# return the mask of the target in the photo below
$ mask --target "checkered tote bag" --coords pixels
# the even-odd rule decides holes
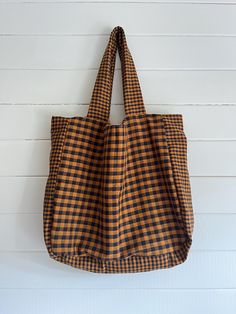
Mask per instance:
[[[139,83],[133,60],[127,45],[124,30],[118,26],[112,32],[100,66],[87,116],[69,118],[52,116],[50,166],[50,171],[47,183],[44,204],[44,233],[46,245],[51,257],[60,262],[88,271],[102,273],[117,273],[140,272],[172,267],[185,261],[192,241],[193,215],[187,160],[187,141],[184,133],[182,116],[178,114],[146,114]],[[117,49],[121,60],[125,113],[125,117],[120,125],[112,125],[109,121],[110,105]]]

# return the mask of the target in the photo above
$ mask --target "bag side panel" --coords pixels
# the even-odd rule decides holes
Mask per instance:
[[[49,174],[46,185],[44,201],[44,211],[43,215],[44,227],[44,237],[47,248],[50,254],[53,258],[55,257],[51,249],[51,230],[53,215],[53,210],[54,192],[56,183],[56,179],[60,161],[63,145],[65,138],[66,133],[69,120],[68,118],[58,117],[52,117],[51,124],[51,142],[50,161]]]
[[[187,160],[187,139],[184,133],[182,115],[163,115],[163,119],[165,127],[166,138],[167,140],[174,178],[179,202],[180,214],[189,238],[190,240],[192,237],[194,220],[192,204],[191,191],[189,175]]]

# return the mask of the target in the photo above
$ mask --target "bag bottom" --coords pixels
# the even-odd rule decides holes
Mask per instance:
[[[186,260],[188,255],[189,249],[191,245],[192,240],[190,239],[183,244],[182,248],[172,252],[164,254],[150,256],[132,255],[126,258],[109,260],[107,259],[100,259],[87,255],[88,256],[83,255],[79,256],[71,255],[55,255],[50,249],[49,251],[50,257],[57,261],[71,266],[77,268],[87,271],[97,273],[128,273],[145,272],[160,269],[170,268],[182,263]]]

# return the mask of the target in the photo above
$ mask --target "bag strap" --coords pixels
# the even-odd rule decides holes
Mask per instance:
[[[125,113],[128,116],[133,115],[146,114],[141,90],[135,66],[126,41],[125,33],[122,27],[118,26],[113,29],[110,36],[109,41],[102,59],[96,80],[92,96],[91,102],[89,106],[87,117],[105,121],[109,120],[111,98],[115,67],[117,48],[118,50],[121,61],[122,78],[124,99]]]

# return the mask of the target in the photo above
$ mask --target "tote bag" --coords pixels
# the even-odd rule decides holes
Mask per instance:
[[[114,273],[141,272],[164,268],[172,267],[185,261],[192,241],[193,215],[187,160],[187,141],[184,133],[182,116],[178,114],[147,114],[145,108],[135,66],[126,42],[124,30],[118,25],[112,32],[100,66],[88,111],[87,116],[70,118],[54,116],[51,123],[51,139],[50,168],[44,201],[44,234],[46,246],[51,257],[60,262],[88,271],[102,273]],[[112,125],[109,121],[109,115],[116,56],[118,50],[121,61],[125,114],[125,118],[120,125]]]

